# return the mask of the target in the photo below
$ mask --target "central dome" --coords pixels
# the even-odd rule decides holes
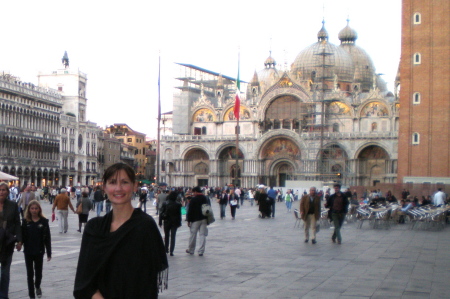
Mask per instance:
[[[328,34],[323,25],[318,34],[318,42],[306,48],[298,54],[292,66],[292,70],[295,76],[300,80],[310,80],[313,82],[321,81],[323,76],[328,81],[337,79],[340,82],[352,82],[355,70],[352,58],[347,51],[335,45],[328,42]]]

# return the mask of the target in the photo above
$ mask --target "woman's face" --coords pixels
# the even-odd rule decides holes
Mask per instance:
[[[29,207],[30,213],[32,217],[38,216],[40,209],[37,205],[33,204],[35,205],[32,205]]]
[[[4,202],[3,201],[7,198],[9,192],[8,191],[7,187],[5,186],[0,186],[0,201]]]
[[[137,182],[133,183],[132,182],[124,170],[119,170],[117,173],[109,178],[104,186],[104,190],[112,204],[118,205],[123,204],[130,203],[132,198],[133,194],[137,187]]]

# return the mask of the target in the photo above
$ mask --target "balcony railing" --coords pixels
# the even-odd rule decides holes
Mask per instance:
[[[389,132],[323,132],[323,139],[352,139],[393,138],[398,138],[398,132],[396,131],[392,132],[388,131]],[[212,141],[210,140],[218,141],[222,141],[235,140],[237,135],[223,135],[219,136],[211,135],[173,135],[171,136],[162,136],[162,141]],[[318,132],[305,132],[298,135],[302,139],[320,139],[322,133]],[[241,135],[239,136],[239,140],[243,141],[248,140],[254,140],[261,136],[251,135]],[[278,130],[269,130],[266,132],[275,131],[295,131],[291,130],[282,129]]]

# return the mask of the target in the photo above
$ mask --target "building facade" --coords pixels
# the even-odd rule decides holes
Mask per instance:
[[[64,186],[89,185],[95,184],[99,176],[97,165],[98,161],[97,142],[100,131],[97,124],[86,120],[87,99],[86,95],[87,75],[77,70],[71,70],[69,66],[67,57],[67,63],[64,63],[64,68],[48,73],[41,72],[38,76],[38,83],[40,87],[56,89],[62,95],[63,105],[60,120],[60,163],[61,167],[60,174],[60,185]]]
[[[146,154],[146,134],[135,131],[130,127],[126,124],[117,123],[113,125],[106,128],[106,132],[112,135],[116,138],[121,142],[136,148],[134,155],[134,165],[131,165],[135,170],[137,174],[138,178],[144,178],[145,174]]]
[[[370,57],[363,49],[356,45],[357,33],[348,25],[339,32],[340,46],[329,43],[327,30],[322,26],[316,42],[299,53],[289,69],[280,71],[271,55],[264,63],[264,68],[254,74],[247,84],[241,84],[239,151],[236,149],[235,140],[236,120],[234,114],[235,79],[190,64],[179,64],[180,70],[178,92],[173,99],[173,136],[163,136],[161,144],[161,180],[171,185],[189,186],[198,185],[221,186],[232,182],[237,172],[239,186],[250,187],[260,184],[285,186],[286,180],[309,180],[336,181],[348,185],[373,185],[380,182],[391,183],[396,181],[397,165],[398,115],[399,106],[396,96],[386,88],[386,84],[377,73]]]
[[[30,83],[21,82],[19,78],[3,73],[0,77],[0,167],[2,171],[18,177],[19,181],[14,183],[22,185],[27,183],[39,186],[58,184],[60,166],[59,159],[60,137],[60,115],[63,105],[63,98],[55,89],[43,88]]]
[[[408,0],[402,0],[402,42],[400,72],[400,102],[401,106],[399,136],[399,161],[398,174],[399,182],[434,183],[442,183],[450,178],[450,87],[448,83],[450,78],[450,38],[450,2],[445,0],[416,1]]]

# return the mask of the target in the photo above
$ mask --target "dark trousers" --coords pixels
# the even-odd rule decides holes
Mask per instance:
[[[12,254],[7,257],[5,261],[1,262],[1,267],[0,288],[0,297],[1,299],[8,298],[9,287],[10,279],[10,268],[12,260]]]
[[[233,218],[235,217],[237,205],[230,205],[231,215]]]
[[[335,228],[331,239],[336,240],[336,237],[339,242],[343,241],[342,240],[341,233],[340,231],[344,221],[346,214],[347,213],[337,213],[333,212],[332,215],[333,224]]]
[[[25,254],[25,261],[27,272],[27,278],[29,294],[29,298],[35,298],[35,288],[40,288],[41,283],[42,279],[43,261],[44,254],[34,255]]]
[[[170,253],[172,253],[174,252],[176,236],[177,228],[176,226],[164,225],[165,241],[165,248],[166,252],[169,252],[169,235],[170,237]]]
[[[221,219],[225,217],[226,209],[227,204],[220,204],[220,215]]]
[[[271,199],[271,204],[272,212],[271,210],[272,217],[275,217],[275,211],[276,201],[275,199]]]

